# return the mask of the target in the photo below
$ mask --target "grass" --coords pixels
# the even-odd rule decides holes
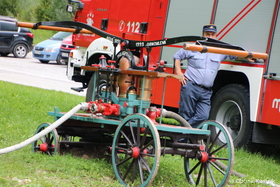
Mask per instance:
[[[60,186],[71,187],[77,186],[81,187],[86,186],[103,186],[113,187],[121,185],[115,179],[115,175],[111,164],[104,159],[85,159],[68,154],[64,155],[47,156],[31,152],[31,144],[19,150],[9,153],[0,156],[1,160],[0,169],[0,187],[19,186],[37,187]],[[79,103],[85,101],[84,97],[73,95],[66,93],[19,85],[0,81],[0,148],[7,147],[21,142],[33,135],[38,125],[45,122],[53,123],[53,117],[47,115],[47,111],[53,111],[53,107],[58,107],[62,111],[68,111]],[[235,153],[235,164],[234,169],[246,175],[246,178],[231,177],[227,186],[269,186],[261,182],[265,181],[270,181],[280,185],[279,171],[280,165],[280,160],[279,156],[264,156],[260,154],[249,153],[244,150],[237,150]],[[183,161],[182,157],[166,155],[161,157],[160,167],[152,186],[162,186],[166,187],[185,186],[189,186],[184,177]]]

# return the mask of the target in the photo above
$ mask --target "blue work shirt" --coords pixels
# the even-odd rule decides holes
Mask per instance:
[[[225,55],[210,53],[203,53],[195,51],[192,51],[181,49],[175,53],[174,58],[181,61],[187,59],[188,61],[188,65],[184,75],[189,80],[199,85],[201,85],[209,88],[212,87],[219,68],[220,66],[221,61],[226,60],[224,59],[228,58],[232,60],[238,57]]]

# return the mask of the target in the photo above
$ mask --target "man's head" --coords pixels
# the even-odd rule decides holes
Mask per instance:
[[[216,39],[216,37],[217,27],[213,24],[207,24],[209,25],[204,25],[203,28],[203,32],[202,36],[204,37],[213,38],[211,39]]]

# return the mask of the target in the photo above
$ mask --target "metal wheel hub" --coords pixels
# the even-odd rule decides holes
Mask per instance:
[[[46,143],[41,144],[39,146],[39,150],[43,152],[47,152],[48,148],[48,144]]]
[[[39,145],[39,151],[41,151],[45,153],[50,149],[50,148],[46,142]],[[52,144],[51,148],[54,148],[56,146]]]
[[[140,149],[137,147],[133,147],[131,150],[131,156],[134,158],[138,158],[140,154]]]
[[[241,125],[240,117],[239,115],[235,115],[231,117],[229,122],[227,122],[227,126],[233,130],[235,131],[239,131],[240,129],[240,123]]]
[[[202,163],[206,163],[208,161],[209,157],[207,152],[203,151],[204,152],[201,152],[199,157],[198,160]]]

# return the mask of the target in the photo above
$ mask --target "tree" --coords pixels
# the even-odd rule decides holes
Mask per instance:
[[[0,3],[0,15],[9,16],[16,17],[17,15],[17,4],[19,0],[1,0]]]
[[[67,12],[66,13],[66,9],[67,1],[55,0],[40,0],[36,8],[35,9],[35,14],[38,21],[60,21],[73,20],[73,16]]]

